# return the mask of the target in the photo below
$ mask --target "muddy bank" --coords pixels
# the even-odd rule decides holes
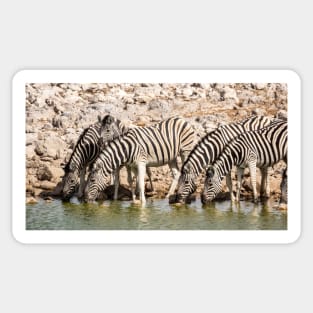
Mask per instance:
[[[287,86],[283,84],[148,84],[61,84],[26,84],[26,195],[29,202],[32,196],[34,202],[43,193],[58,192],[57,185],[61,180],[63,173],[61,164],[66,162],[72,152],[76,142],[83,129],[97,121],[97,117],[111,114],[120,119],[141,126],[151,125],[169,117],[178,115],[183,117],[192,124],[199,134],[199,138],[220,125],[243,119],[253,114],[279,117],[283,119],[287,119]],[[153,181],[156,192],[153,197],[163,197],[168,190],[171,180],[171,176],[168,166],[152,169]],[[279,197],[279,187],[283,165],[279,164],[273,167],[271,175],[271,189],[274,197]],[[242,193],[248,197],[251,193],[249,175],[245,175]],[[122,186],[127,187],[125,171],[122,170]],[[200,177],[197,192],[200,192],[203,184],[203,177]]]

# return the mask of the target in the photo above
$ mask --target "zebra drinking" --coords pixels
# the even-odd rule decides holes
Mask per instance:
[[[101,127],[100,132],[100,136],[99,143],[102,150],[109,141],[113,139],[121,136],[127,133],[130,129],[138,127],[138,126],[131,124],[126,124],[120,120],[113,117],[113,116],[108,115],[103,118]],[[114,180],[114,200],[118,199],[118,190],[120,183],[120,174],[119,176],[120,169],[117,169],[114,175],[113,174]],[[147,167],[147,175],[149,179],[150,187],[151,191],[154,191],[152,180],[152,176],[151,171],[149,167]],[[130,167],[126,166],[127,172],[128,182],[134,180],[131,176],[131,171]],[[136,192],[138,189],[138,182],[136,182]],[[136,177],[136,172],[135,175]]]
[[[87,167],[96,159],[100,151],[98,143],[100,136],[101,123],[99,120],[98,123],[93,124],[86,128],[80,136],[72,153],[69,160],[65,166],[64,169],[65,174],[62,181],[63,187],[63,200],[68,201],[72,197],[76,189],[79,185],[78,195],[80,196],[84,187],[86,171]]]
[[[283,160],[287,163],[287,122],[281,121],[270,124],[271,125],[259,130],[246,132],[235,138],[232,142],[228,144],[220,155],[211,166],[207,169],[204,190],[202,196],[202,202],[207,203],[213,200],[222,187],[222,181],[226,174],[230,172],[233,166],[239,166],[238,170],[239,170],[238,178],[241,182],[244,167],[248,165],[250,172],[251,181],[253,192],[254,201],[257,202],[256,177],[256,167],[267,167],[276,164],[278,161]]]
[[[214,162],[228,142],[229,142],[237,136],[247,131],[261,128],[271,124],[275,120],[272,118],[261,116],[253,116],[238,122],[232,123],[227,125],[223,125],[214,131],[204,136],[191,152],[182,167],[181,174],[178,185],[178,189],[175,202],[183,203],[187,201],[188,196],[196,190],[196,184],[195,182],[197,178],[206,167]],[[265,169],[262,176],[262,184],[263,188],[262,192],[268,195],[269,193],[269,188],[267,171]],[[230,175],[227,175],[227,184],[231,190],[231,184],[232,184]],[[234,195],[231,192],[231,200],[235,201]]]
[[[107,142],[127,132],[128,128],[117,119],[110,115],[106,115],[102,120],[100,116],[98,118],[98,122],[86,128],[80,136],[72,153],[69,160],[64,168],[65,174],[62,181],[63,187],[63,200],[68,201],[73,195],[77,187],[79,186],[78,197],[82,197],[85,184],[85,178],[87,169],[98,156],[100,152],[105,146]],[[119,170],[115,174],[115,183],[119,178]],[[115,190],[114,197],[117,198],[117,190]],[[150,173],[148,170],[148,176]]]
[[[102,151],[92,167],[85,190],[85,201],[95,201],[99,192],[107,187],[109,183],[109,178],[112,173],[123,164],[126,164],[134,169],[138,170],[138,178],[139,194],[141,202],[145,204],[144,185],[144,177],[147,165],[153,167],[168,164],[172,172],[173,180],[170,188],[167,197],[174,193],[180,174],[177,163],[177,157],[180,155],[183,161],[193,148],[196,135],[194,130],[191,125],[181,118],[177,117],[173,117],[152,126],[146,127],[134,128],[130,130],[123,136],[108,143],[107,147]],[[131,180],[129,180],[134,202],[135,198]]]

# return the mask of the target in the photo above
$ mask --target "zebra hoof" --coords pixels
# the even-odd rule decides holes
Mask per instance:
[[[140,205],[146,203],[141,201],[142,200],[135,199],[131,202],[135,205]]]
[[[287,203],[280,203],[278,207],[279,210],[287,210]]]

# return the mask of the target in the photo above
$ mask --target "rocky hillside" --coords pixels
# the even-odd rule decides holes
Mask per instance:
[[[97,83],[85,84],[73,84],[60,83],[56,84],[26,84],[26,189],[27,201],[34,201],[44,191],[52,191],[60,181],[63,174],[61,166],[69,157],[79,136],[84,128],[97,121],[97,117],[111,114],[120,119],[141,126],[150,125],[172,116],[182,116],[194,126],[200,137],[222,124],[240,120],[253,114],[272,116],[287,119],[287,86],[283,84],[201,84],[197,83],[189,84],[101,84]],[[163,197],[171,181],[169,169],[165,167],[152,169],[153,179],[157,193],[156,197]],[[279,195],[279,189],[281,166],[279,163],[272,171],[272,182],[273,196]],[[248,195],[250,191],[247,174],[244,187]],[[122,179],[122,184],[127,182]]]

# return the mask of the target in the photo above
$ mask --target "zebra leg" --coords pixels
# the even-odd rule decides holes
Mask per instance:
[[[132,179],[133,183],[135,179],[136,180],[135,187],[135,191],[134,189],[135,195],[139,194],[139,190],[138,179],[138,170],[136,168],[132,168],[132,172],[134,176]]]
[[[242,183],[244,168],[242,167],[238,167],[237,170],[237,186],[236,201],[239,202],[240,200],[240,195]]]
[[[137,175],[139,190],[139,194],[140,200],[142,204],[145,204],[146,200],[145,201],[144,186],[144,181],[146,170],[146,163],[144,162],[139,162],[138,165],[138,177]]]
[[[182,164],[183,165],[189,154],[190,154],[191,150],[185,150],[187,151],[182,151],[180,155],[181,156],[181,160]]]
[[[116,200],[118,199],[118,192],[120,183],[120,179],[119,174],[120,170],[119,168],[115,170],[114,177],[114,194],[113,199]]]
[[[256,160],[250,160],[249,162],[249,166],[250,176],[252,187],[254,200],[255,204],[258,200],[257,192],[256,187]]]
[[[180,176],[180,172],[177,165],[177,161],[176,160],[169,162],[169,166],[171,170],[173,178],[173,180],[168,193],[166,196],[167,199],[168,197],[174,193]]]
[[[261,169],[261,176],[262,174],[261,183],[261,197],[268,198],[269,198],[270,194],[269,174],[270,167],[264,167],[262,168]]]
[[[136,195],[134,190],[133,185],[132,170],[131,167],[127,166],[127,180],[131,191],[132,197],[133,202],[135,202],[136,198]]]
[[[146,169],[146,171],[149,179],[150,187],[150,188],[153,193],[154,190],[152,182],[152,177],[151,179],[152,173],[151,175],[151,170],[148,166]]]
[[[228,187],[230,194],[230,198],[232,202],[235,202],[235,198],[234,198],[232,185],[231,172],[229,172],[226,176],[226,183]]]
[[[82,196],[83,196],[86,183],[85,179],[86,171],[86,167],[82,167],[84,168],[81,170],[80,176],[80,180],[79,187],[77,195],[78,198],[82,198]]]
[[[282,179],[280,187],[281,189],[281,195],[280,204],[287,204],[288,192],[288,177],[287,168],[283,171],[282,175]]]

